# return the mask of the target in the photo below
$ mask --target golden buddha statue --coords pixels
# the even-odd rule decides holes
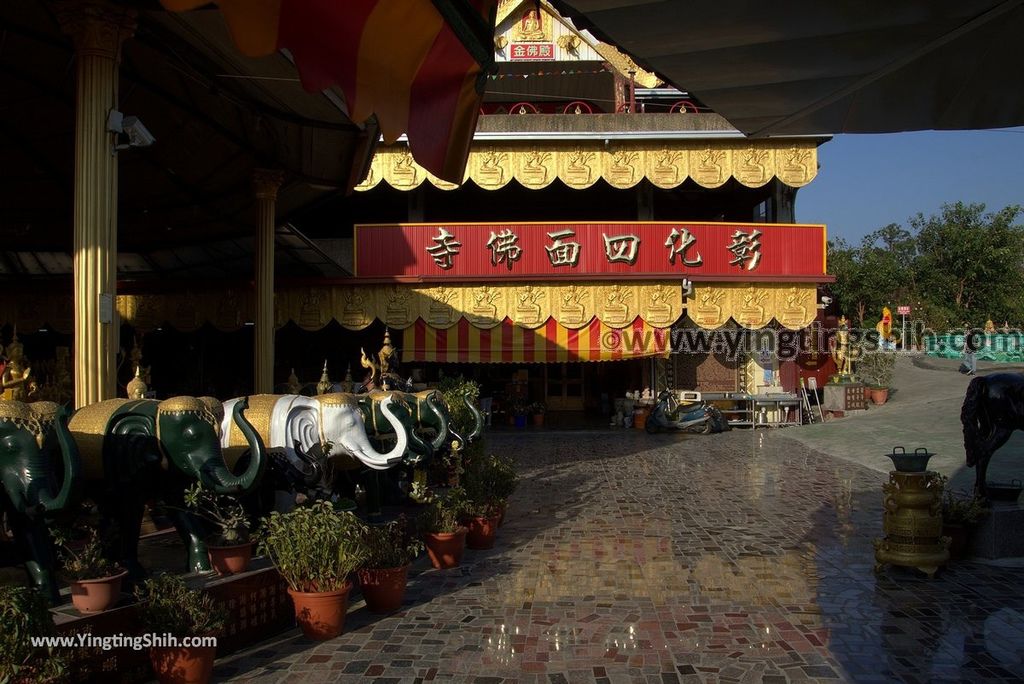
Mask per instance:
[[[136,370],[134,378],[127,385],[127,390],[128,398],[137,400],[144,399],[148,389],[148,387],[142,376],[142,367],[136,364]]]
[[[985,324],[984,329],[985,334],[995,334],[996,330],[994,323],[991,319],[988,319]]]
[[[836,364],[837,372],[838,382],[843,382],[845,378],[852,376],[852,356],[850,346],[849,333],[846,316],[841,316],[838,322],[838,328],[836,334],[832,356]]]
[[[3,399],[16,401],[27,402],[36,390],[36,383],[31,377],[31,368],[23,354],[23,346],[19,340],[15,331],[12,341],[7,348],[8,360],[2,374]]]

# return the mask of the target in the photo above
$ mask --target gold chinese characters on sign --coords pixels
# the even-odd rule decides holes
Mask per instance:
[[[566,142],[558,141],[544,142],[542,146],[508,142],[475,146],[471,151],[464,181],[471,181],[483,189],[498,190],[514,180],[529,189],[542,189],[557,179],[573,189],[586,189],[601,179],[617,189],[631,188],[645,178],[660,189],[672,189],[689,179],[706,188],[722,187],[731,177],[746,187],[762,187],[776,177],[791,188],[807,185],[817,175],[817,149],[814,141],[756,141],[736,142],[658,141],[657,145],[634,141],[625,141],[606,146],[603,140]],[[397,189],[410,190],[428,182],[441,189],[450,190],[459,186],[435,178],[417,165],[404,145],[380,146],[375,154],[369,175],[355,190],[369,190],[383,181]]]
[[[693,295],[687,304],[687,314],[698,326],[708,329],[721,327],[731,319],[743,327],[754,329],[763,327],[774,319],[784,327],[793,330],[805,328],[815,319],[817,311],[816,298],[816,288],[814,284],[708,283],[695,285]],[[657,324],[655,320],[647,319],[653,324]]]

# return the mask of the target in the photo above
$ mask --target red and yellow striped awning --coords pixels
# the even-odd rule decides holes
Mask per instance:
[[[528,329],[516,325],[507,317],[499,326],[489,329],[477,329],[463,317],[453,328],[436,329],[419,319],[403,334],[403,362],[534,363],[608,361],[654,356],[666,356],[670,350],[670,329],[652,327],[638,316],[631,325],[622,329],[612,328],[595,319],[587,326],[578,330],[566,328],[550,317],[540,328]]]
[[[304,88],[314,93],[336,84],[343,91],[351,120],[359,123],[376,114],[385,142],[393,142],[406,132],[413,157],[424,169],[452,183],[461,183],[484,90],[485,71],[493,61],[493,41],[496,0],[216,0],[238,50],[248,56],[264,56],[286,47],[293,57]],[[171,11],[190,10],[209,4],[209,0],[160,0]]]

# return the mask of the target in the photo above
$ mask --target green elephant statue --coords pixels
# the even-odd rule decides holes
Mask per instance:
[[[232,421],[247,442],[251,457],[243,472],[235,474],[224,460],[220,437],[223,405],[214,398],[181,396],[162,401],[114,399],[83,407],[71,418],[69,426],[81,454],[83,478],[88,491],[99,505],[105,518],[114,522],[119,532],[115,557],[137,579],[145,573],[138,563],[138,539],[145,503],[159,498],[170,506],[174,523],[188,550],[187,570],[197,572],[209,571],[210,565],[204,542],[204,527],[201,520],[184,510],[183,493],[195,480],[218,494],[246,494],[259,483],[267,461],[266,448],[258,433],[244,416],[248,401],[240,400],[232,407]]]
[[[429,416],[430,423],[440,425],[447,431],[447,418],[430,406],[422,410],[416,399],[417,395],[394,391],[373,390],[369,393],[354,395],[362,412],[367,434],[375,436],[379,439],[395,433],[395,429],[382,409],[386,399],[390,398],[391,411],[397,416],[404,427],[408,438],[409,461],[418,463],[429,459],[433,456],[435,449],[433,441],[428,441],[418,433],[417,428],[423,424],[421,417]]]
[[[4,495],[0,496],[0,507],[6,515],[20,555],[24,560],[31,581],[55,606],[59,601],[59,594],[54,575],[55,557],[46,514],[61,511],[70,500],[80,467],[77,446],[69,434],[66,415],[60,406],[52,402],[39,402],[28,404],[16,401],[0,401],[0,476]],[[55,456],[51,453],[53,448],[59,449],[62,472],[59,483],[54,470]]]

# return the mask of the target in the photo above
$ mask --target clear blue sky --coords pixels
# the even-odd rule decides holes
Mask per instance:
[[[872,135],[840,135],[818,148],[819,174],[811,183],[798,191],[796,199],[796,220],[801,223],[826,223],[830,239],[840,237],[855,244],[866,234],[889,223],[898,223],[908,228],[908,219],[919,212],[928,216],[938,212],[942,204],[951,202],[984,203],[988,211],[995,211],[1011,204],[1024,204],[1024,128],[983,131],[935,131]]]

